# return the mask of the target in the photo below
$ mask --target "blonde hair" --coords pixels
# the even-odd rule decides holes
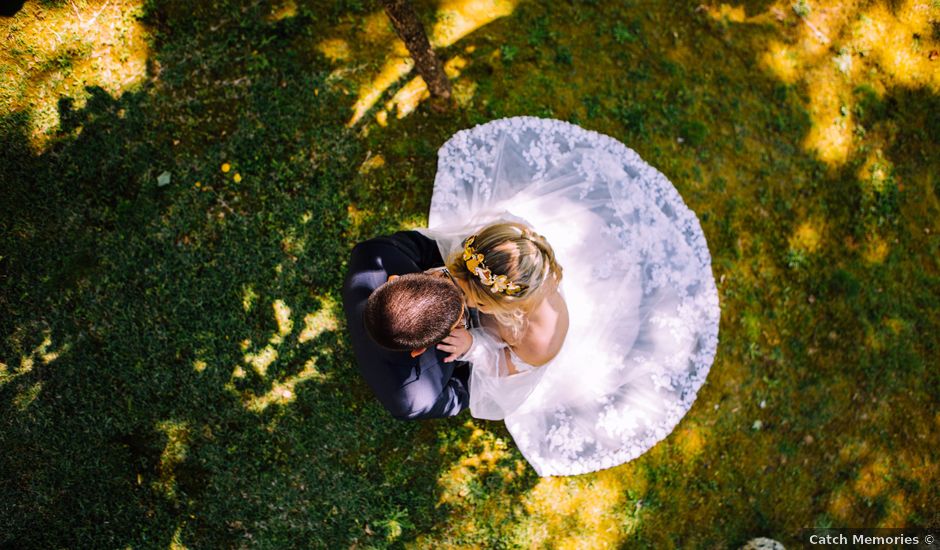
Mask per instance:
[[[508,327],[514,343],[523,335],[526,327],[526,317],[562,279],[562,268],[556,261],[553,249],[546,239],[523,224],[512,222],[500,222],[485,227],[476,234],[472,245],[476,252],[484,256],[484,263],[494,276],[506,275],[511,282],[524,287],[522,291],[511,295],[504,292],[493,293],[490,286],[485,285],[475,273],[470,273],[463,258],[463,250],[458,250],[448,258],[447,266],[452,274],[466,282],[469,296],[477,305],[481,312],[493,315],[501,325]]]

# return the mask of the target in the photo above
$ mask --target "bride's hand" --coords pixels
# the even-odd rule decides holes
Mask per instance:
[[[437,345],[438,349],[451,354],[443,360],[446,362],[452,362],[466,352],[472,344],[473,338],[469,331],[462,327],[454,330]]]

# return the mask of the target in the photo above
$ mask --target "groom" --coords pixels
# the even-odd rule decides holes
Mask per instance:
[[[443,260],[434,241],[414,231],[402,231],[389,236],[377,237],[358,244],[352,251],[342,292],[345,313],[352,346],[362,375],[384,407],[395,417],[401,419],[420,419],[453,416],[468,407],[470,364],[453,360],[470,340],[463,323],[468,316],[462,292],[445,272],[431,269],[443,266]],[[451,346],[457,337],[461,338],[459,346]]]

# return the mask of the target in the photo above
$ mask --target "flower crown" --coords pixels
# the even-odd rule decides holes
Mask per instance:
[[[473,235],[464,240],[464,246],[463,259],[469,272],[478,276],[483,285],[489,287],[490,291],[494,293],[501,293],[511,296],[519,293],[526,289],[526,285],[519,285],[509,280],[506,275],[498,275],[494,276],[490,270],[484,263],[484,255],[478,252],[471,246],[477,236]]]

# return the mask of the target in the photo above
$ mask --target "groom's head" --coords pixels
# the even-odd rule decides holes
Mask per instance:
[[[381,346],[391,350],[420,352],[445,338],[460,318],[463,310],[463,297],[460,291],[449,278],[427,273],[413,273],[390,277],[389,281],[376,289],[368,298],[364,314],[365,327],[372,339]]]

